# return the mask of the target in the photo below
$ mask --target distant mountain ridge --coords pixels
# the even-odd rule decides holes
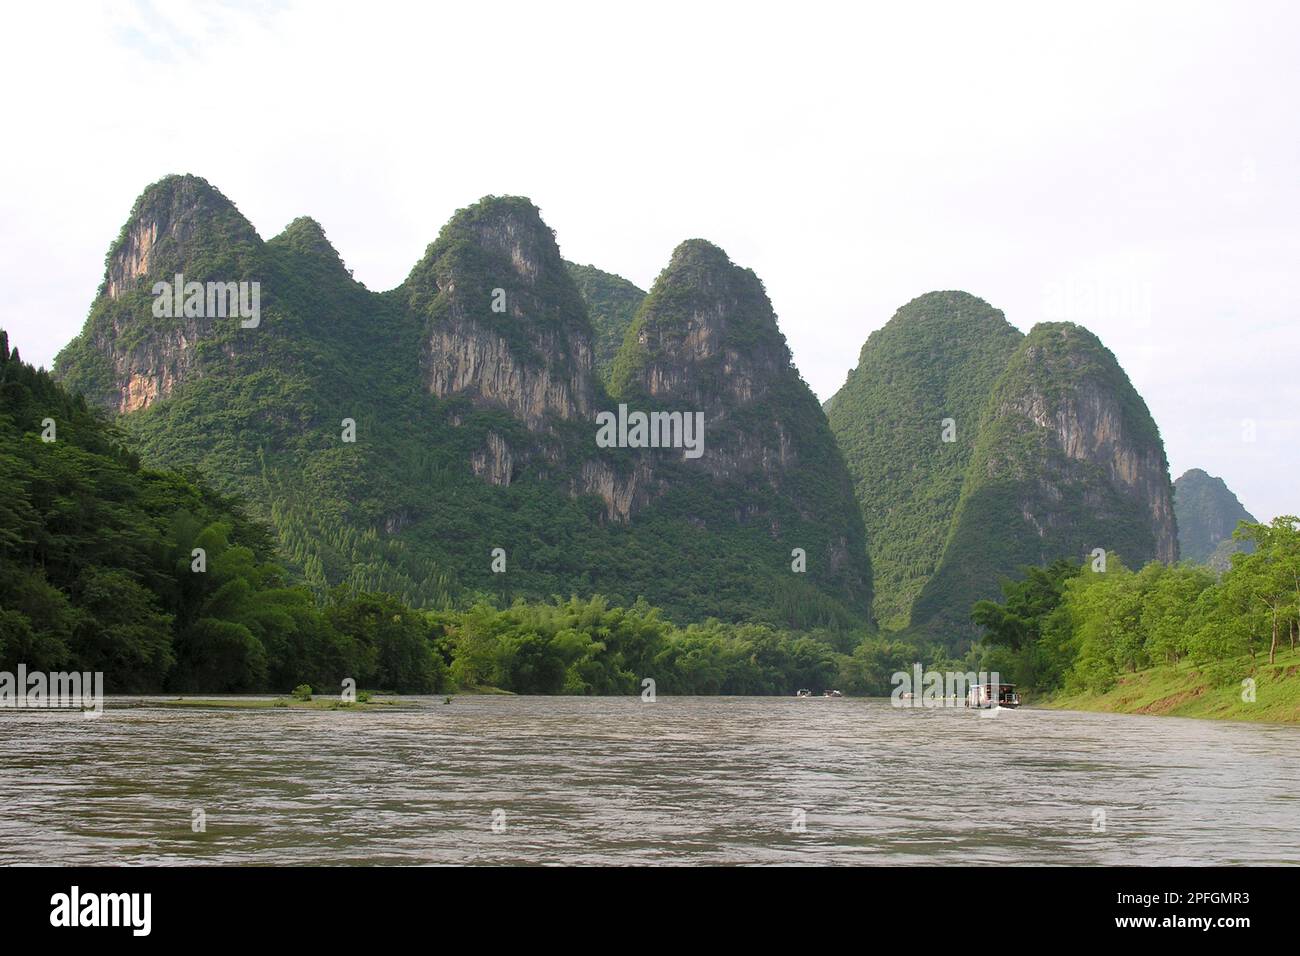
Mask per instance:
[[[705,239],[683,241],[647,293],[612,273],[566,261],[535,205],[523,197],[488,197],[454,214],[399,287],[377,294],[355,281],[318,223],[303,216],[265,242],[225,196],[197,176],[175,176],[147,188],[109,251],[104,281],[81,334],[56,359],[55,376],[114,414],[146,462],[194,471],[224,491],[242,494],[273,528],[286,565],[320,593],[336,584],[391,592],[414,605],[436,606],[476,592],[500,599],[600,592],[625,602],[644,596],[681,619],[757,620],[796,626],[883,624],[957,647],[972,637],[969,607],[1026,565],[1114,550],[1129,564],[1176,560],[1180,550],[1171,485],[1159,429],[1114,356],[1088,331],[1070,323],[1043,323],[1024,336],[991,304],[961,291],[932,292],[910,301],[868,339],[844,386],[821,407],[800,377],[761,281]],[[595,416],[618,407],[704,415],[706,453],[696,460],[677,449],[597,446]],[[258,282],[263,292],[259,327],[205,314],[155,316],[151,288],[182,273],[187,282]],[[506,573],[492,571],[497,548],[506,556]]]
[[[1231,537],[1239,522],[1256,523],[1256,519],[1247,511],[1221,478],[1210,475],[1200,468],[1188,470],[1174,482],[1175,495],[1174,502],[1178,525],[1181,558],[1224,570],[1228,567],[1231,554],[1243,549]],[[1248,542],[1244,549],[1253,549]]]

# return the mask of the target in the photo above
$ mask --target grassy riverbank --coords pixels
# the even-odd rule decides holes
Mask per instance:
[[[1248,656],[1206,664],[1182,663],[1155,667],[1122,676],[1111,689],[1103,693],[1062,693],[1042,702],[1044,706],[1063,709],[1265,722],[1300,723],[1300,652],[1279,649],[1275,663],[1270,665],[1265,654],[1253,659]],[[1244,699],[1243,680],[1254,679],[1255,701]]]

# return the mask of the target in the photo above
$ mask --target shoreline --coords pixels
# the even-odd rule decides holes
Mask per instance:
[[[1219,662],[1166,664],[1127,674],[1106,691],[1062,691],[1034,702],[1036,706],[1053,709],[1158,716],[1171,716],[1256,723],[1300,724],[1300,650],[1287,649],[1278,651],[1276,662],[1271,664],[1263,654],[1253,660],[1248,656]]]

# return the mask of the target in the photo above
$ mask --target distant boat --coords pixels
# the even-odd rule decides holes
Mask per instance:
[[[837,690],[832,689],[824,690],[824,697],[829,698],[840,698],[843,696],[841,692]]]
[[[1021,701],[1015,684],[986,682],[982,684],[975,684],[969,688],[965,707],[981,709],[1013,709],[1019,706]]]
[[[797,690],[795,697],[798,698],[810,698],[813,696],[811,690],[804,688]]]

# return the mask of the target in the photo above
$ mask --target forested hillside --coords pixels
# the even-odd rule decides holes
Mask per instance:
[[[571,263],[566,264],[586,304],[595,335],[594,344],[594,362],[596,370],[607,384],[614,361],[646,293],[627,280],[589,265]]]
[[[340,586],[321,596],[294,584],[275,560],[273,538],[240,504],[197,479],[141,466],[102,412],[67,394],[49,375],[24,363],[0,330],[0,669],[103,671],[107,694],[162,691],[286,693],[306,683],[319,694],[338,694],[346,677],[362,688],[418,693],[488,685],[519,693],[641,693],[648,678],[659,693],[784,694],[799,686],[881,690],[888,676],[867,668],[858,635],[837,629],[794,632],[769,626],[708,621],[681,627],[645,602],[618,608],[602,596],[499,607],[482,598],[423,612],[412,609],[393,596]]]
[[[197,479],[144,467],[121,444],[123,436],[79,398],[72,398],[46,374],[25,364],[0,331],[0,669],[103,671],[109,694],[167,689],[217,692],[291,688],[304,681],[335,689],[346,675],[362,684],[428,692],[441,684],[445,668],[428,643],[426,623],[390,598],[338,594],[324,612],[305,588],[293,587],[273,559],[273,538],[237,504]]]
[[[598,448],[594,417],[616,405],[595,371],[596,335],[579,290],[536,206],[520,197],[490,197],[454,215],[399,288],[377,295],[354,280],[317,223],[304,217],[265,243],[226,197],[196,176],[167,177],[144,192],[109,252],[106,277],[81,335],[58,356],[55,376],[114,414],[133,447],[150,466],[190,470],[224,493],[245,496],[252,514],[270,526],[287,573],[322,598],[334,587],[387,593],[412,606],[433,608],[482,594],[498,601],[601,594],[622,605],[644,597],[681,622],[717,618],[803,627],[864,624],[870,613],[870,574],[858,511],[837,490],[848,478],[811,395],[789,366],[788,350],[736,358],[757,363],[746,396],[708,404],[703,468],[684,460],[681,449]],[[260,282],[261,316],[257,326],[205,314],[158,318],[152,288],[179,273],[189,282]],[[728,485],[709,466],[747,422],[792,437],[776,462],[743,463]],[[769,305],[746,320],[747,334],[785,350]],[[720,394],[732,385],[711,366],[683,353],[681,371],[711,369],[701,385]],[[791,567],[796,547],[808,555],[804,571]]]
[[[973,602],[997,596],[999,584],[1025,565],[1047,565],[1060,558],[1075,562],[1095,552],[1113,551],[1134,565],[1156,558],[1167,563],[1177,560],[1177,542],[1167,461],[1158,429],[1144,403],[1113,356],[1092,333],[1072,323],[1042,323],[1027,335],[995,384],[982,420],[940,564],[912,607],[911,626],[956,645],[974,637],[968,614]]]
[[[877,616],[882,626],[897,629],[907,626],[913,602],[939,563],[989,394],[1023,336],[994,307],[965,292],[933,292],[905,304],[884,327],[872,333],[843,386],[827,404],[827,414],[852,476],[870,544]]]

